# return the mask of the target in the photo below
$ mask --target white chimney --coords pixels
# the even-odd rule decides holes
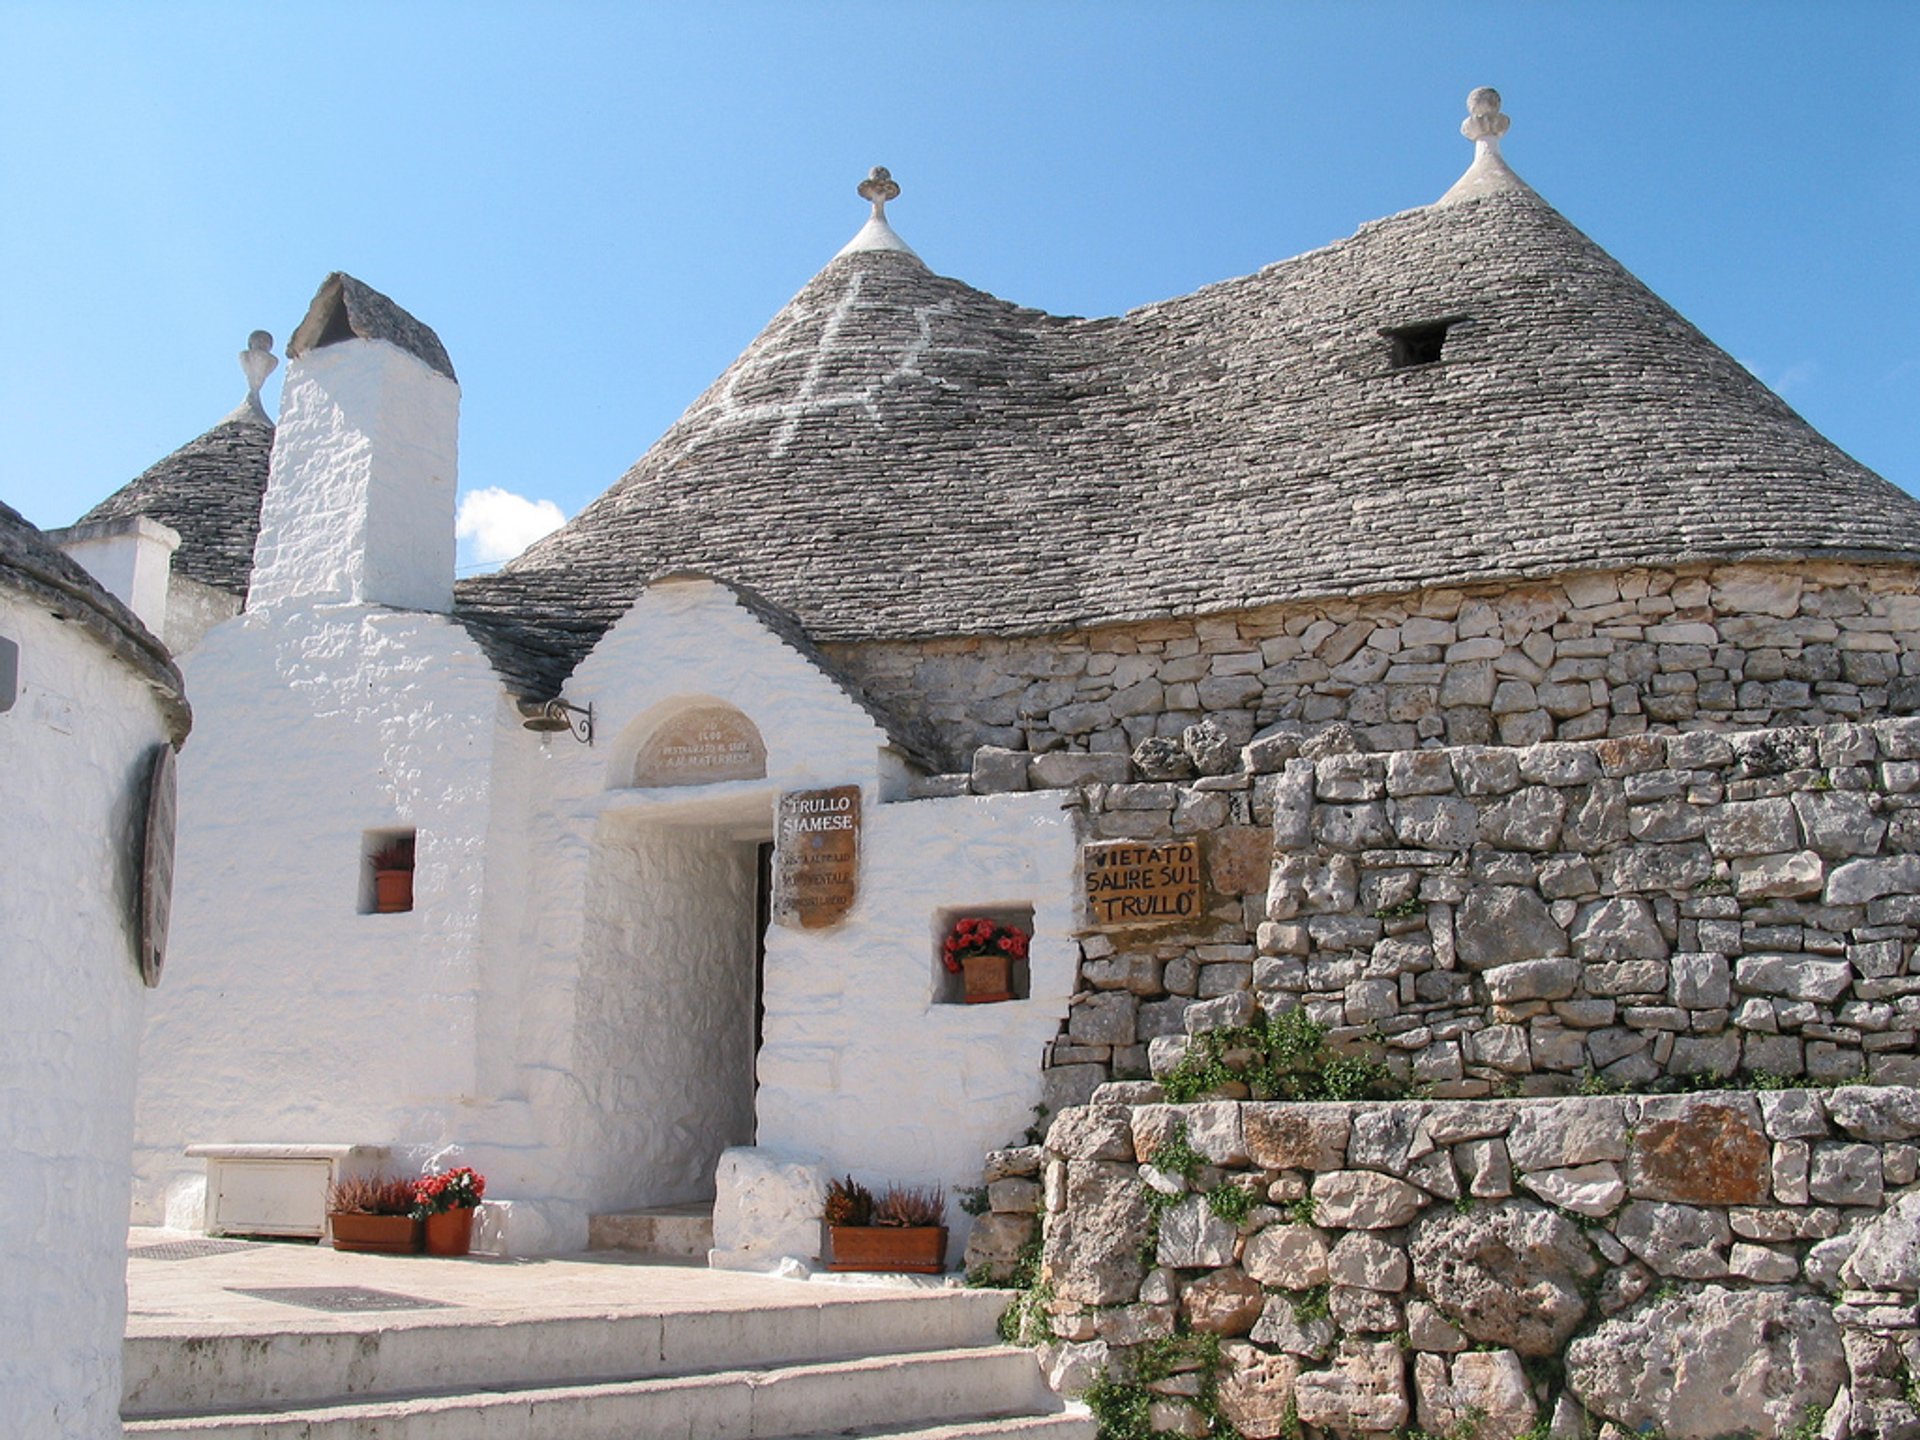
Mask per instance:
[[[103,587],[128,606],[154,636],[164,637],[173,553],[181,543],[181,536],[171,528],[145,515],[131,515],[107,520],[84,523],[46,532],[47,538],[90,573]]]
[[[291,600],[381,605],[444,612],[451,608],[455,548],[454,517],[459,390],[449,358],[434,332],[384,296],[340,272],[326,280],[291,340],[247,607],[254,611]]]

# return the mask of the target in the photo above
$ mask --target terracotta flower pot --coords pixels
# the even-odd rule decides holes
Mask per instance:
[[[409,911],[413,908],[413,874],[411,870],[383,869],[374,871],[376,894],[375,913],[395,913]]]
[[[475,1210],[471,1207],[463,1207],[431,1215],[424,1221],[426,1254],[439,1256],[464,1256],[470,1253]]]
[[[830,1225],[831,1252],[830,1271],[843,1271],[941,1274],[945,1270],[947,1227],[852,1226]]]
[[[1012,958],[1004,953],[989,953],[964,955],[961,960],[965,1003],[989,1003],[1014,999],[1012,984]]]
[[[407,1216],[376,1215],[354,1212],[331,1212],[328,1217],[333,1249],[341,1251],[371,1253],[414,1254],[420,1251],[422,1244],[422,1224]]]

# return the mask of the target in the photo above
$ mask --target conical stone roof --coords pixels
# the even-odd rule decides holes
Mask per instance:
[[[1525,185],[1514,182],[1378,221],[1329,247],[1114,319],[1079,320],[1023,309],[929,271],[909,253],[864,249],[835,258],[613,488],[498,574],[462,581],[455,602],[517,682],[555,686],[653,575],[692,568],[753,589],[824,643],[1051,631],[1332,596],[1402,591],[1577,571],[1753,558],[1920,559],[1920,504],[1844,455]],[[1392,331],[1450,321],[1439,361],[1396,366]]]
[[[275,428],[253,396],[219,423],[156,463],[82,516],[77,525],[144,514],[178,531],[182,542],[173,559],[173,572],[244,599],[248,589]]]

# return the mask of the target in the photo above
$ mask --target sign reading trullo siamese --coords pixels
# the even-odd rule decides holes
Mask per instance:
[[[1154,843],[1135,841],[1095,842],[1082,847],[1086,901],[1094,925],[1105,929],[1175,924],[1197,919],[1202,911],[1200,848],[1196,840]]]
[[[781,797],[778,811],[773,916],[777,924],[815,930],[837,924],[851,909],[856,896],[862,795],[858,786],[848,785],[826,789],[790,792]]]

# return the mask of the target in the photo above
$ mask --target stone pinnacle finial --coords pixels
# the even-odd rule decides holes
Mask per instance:
[[[1501,109],[1502,101],[1498,91],[1490,87],[1478,87],[1467,97],[1468,117],[1460,126],[1462,135],[1480,146],[1486,146],[1497,153],[1499,138],[1510,128],[1511,120]]]
[[[885,203],[898,197],[902,189],[892,178],[889,170],[883,166],[874,166],[867,178],[857,188],[857,192],[873,204],[873,219],[885,222]]]
[[[246,350],[240,352],[239,359],[249,385],[249,398],[257,403],[261,387],[279,364],[277,357],[272,354],[273,336],[264,330],[254,330],[249,336]]]
[[[1461,134],[1475,143],[1474,159],[1468,169],[1436,204],[1444,206],[1502,191],[1527,190],[1526,186],[1507,164],[1500,152],[1500,138],[1510,128],[1511,120],[1502,110],[1502,100],[1498,91],[1490,87],[1478,87],[1467,98],[1468,118],[1460,125]]]

